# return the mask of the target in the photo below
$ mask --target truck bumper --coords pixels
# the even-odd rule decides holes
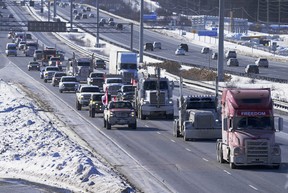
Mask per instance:
[[[161,115],[174,114],[174,109],[173,105],[160,105],[159,109],[156,105],[142,105],[141,110],[142,110],[142,114],[146,116]]]
[[[136,118],[131,118],[127,119],[114,117],[112,117],[109,119],[109,123],[112,125],[122,125],[131,124],[135,124],[136,122]]]

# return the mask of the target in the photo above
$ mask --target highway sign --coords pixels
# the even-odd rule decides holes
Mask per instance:
[[[218,36],[218,34],[216,30],[198,30],[198,36]]]
[[[151,14],[144,14],[143,16],[143,20],[146,21],[156,21],[157,19],[157,14],[153,13]]]
[[[56,22],[38,21],[28,21],[28,31],[37,32],[66,32],[66,22]]]

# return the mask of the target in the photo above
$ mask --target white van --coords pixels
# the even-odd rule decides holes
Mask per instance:
[[[5,52],[6,56],[8,56],[12,55],[17,56],[17,45],[14,43],[8,43],[6,44],[6,48]]]

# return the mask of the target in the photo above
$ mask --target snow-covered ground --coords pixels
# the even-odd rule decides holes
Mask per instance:
[[[0,176],[7,178],[21,178],[32,181],[73,190],[77,192],[120,192],[126,190],[128,193],[134,191],[126,181],[106,163],[101,161],[101,156],[97,157],[84,147],[80,145],[64,133],[61,128],[68,127],[50,112],[39,111],[39,107],[34,100],[25,93],[17,83],[7,83],[0,80],[0,120],[2,124],[0,124]],[[283,99],[288,95],[287,84],[280,84],[264,81],[253,80],[246,78],[233,76],[232,81],[224,83],[220,86],[231,85],[239,87],[270,87],[274,98]],[[211,38],[204,39],[196,36],[187,32],[185,37],[179,35],[179,31],[161,31],[176,38],[183,38],[188,41],[202,45],[216,48],[217,42]],[[83,40],[91,43],[91,50],[95,42],[95,37],[85,34],[81,34]],[[228,45],[244,53],[247,48],[231,44]],[[115,49],[111,45],[107,45],[103,51],[107,53],[111,49]],[[255,50],[254,52],[258,54],[269,54]],[[150,62],[151,60],[145,56],[144,61]],[[225,43],[226,48],[229,43]]]

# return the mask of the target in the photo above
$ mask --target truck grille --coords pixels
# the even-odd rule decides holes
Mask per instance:
[[[116,117],[119,118],[124,118],[129,117],[130,112],[114,112]]]
[[[246,143],[246,149],[247,161],[251,163],[266,163],[268,162],[269,148],[269,141],[265,140],[247,140]]]
[[[157,92],[150,92],[150,104],[157,105]],[[159,103],[160,105],[164,105],[165,103],[165,92],[160,92]]]

